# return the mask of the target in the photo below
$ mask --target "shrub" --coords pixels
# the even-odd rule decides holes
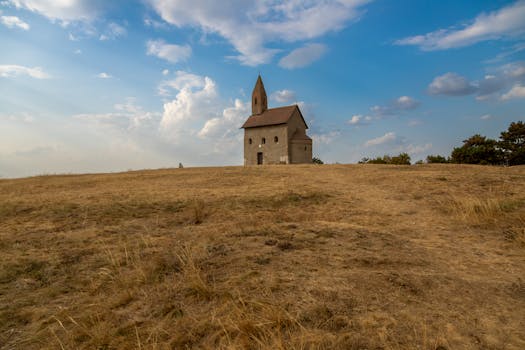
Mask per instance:
[[[435,163],[449,163],[450,161],[450,160],[440,155],[428,155],[426,159],[426,163],[430,164]]]
[[[373,159],[368,158],[366,157],[361,159],[358,163],[361,164],[382,164],[405,165],[410,165],[411,158],[410,157],[407,153],[402,153],[396,156],[385,155],[382,157],[377,157]]]

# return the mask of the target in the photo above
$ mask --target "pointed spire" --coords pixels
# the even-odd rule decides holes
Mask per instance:
[[[263,82],[261,77],[259,73],[254,89],[252,93],[252,115],[257,115],[261,114],[268,109],[267,102],[267,97]]]

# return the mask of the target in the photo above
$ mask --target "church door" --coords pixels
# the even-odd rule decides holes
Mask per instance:
[[[262,165],[263,163],[263,154],[262,152],[258,152],[257,155],[257,163],[258,165]]]

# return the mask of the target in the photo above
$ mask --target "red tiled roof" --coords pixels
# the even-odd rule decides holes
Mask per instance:
[[[297,107],[298,110],[298,105],[289,106],[269,109],[258,115],[253,115],[249,117],[243,125],[242,128],[250,128],[264,126],[276,125],[283,124],[287,123],[290,118]]]

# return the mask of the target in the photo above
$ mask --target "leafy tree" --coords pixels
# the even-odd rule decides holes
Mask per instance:
[[[324,164],[324,163],[321,159],[317,157],[313,157],[312,159],[312,163],[315,164]]]
[[[402,153],[397,156],[395,156],[391,158],[391,164],[400,165],[411,165],[411,157],[407,154],[409,153]]]
[[[525,123],[521,121],[517,122],[512,122],[508,128],[508,130],[501,133],[500,139],[499,146],[503,152],[508,165],[514,165],[525,164]]]
[[[463,141],[463,146],[454,148],[451,155],[451,162],[455,163],[476,164],[485,164],[497,165],[503,163],[503,153],[498,147],[498,142],[492,139],[487,138],[478,134],[477,134]]]
[[[382,157],[378,157],[371,159],[366,157],[361,159],[358,163],[361,164],[383,164],[406,165],[410,165],[410,156],[406,153],[402,153],[397,156],[391,157],[393,156],[385,155]]]
[[[371,164],[390,164],[391,162],[391,157],[387,155],[382,156],[384,157],[377,157],[374,159],[369,159],[368,163]]]
[[[428,155],[426,159],[426,163],[430,164],[435,163],[449,163],[449,160],[443,156],[439,155]]]

